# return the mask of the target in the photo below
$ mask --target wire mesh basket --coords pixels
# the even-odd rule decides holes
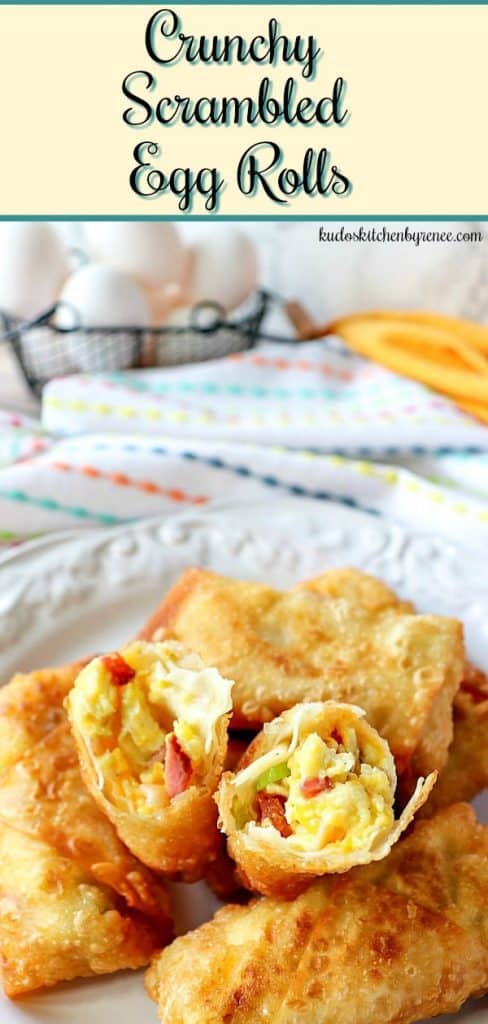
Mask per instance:
[[[262,290],[253,295],[237,313],[230,316],[215,302],[202,302],[193,307],[186,322],[154,328],[86,328],[77,322],[75,310],[71,310],[73,326],[60,328],[56,323],[56,315],[60,307],[54,306],[36,319],[29,321],[15,321],[0,311],[1,340],[9,344],[18,362],[25,380],[33,393],[39,397],[44,385],[53,378],[80,372],[100,373],[144,367],[173,366],[217,358],[254,347],[259,337],[261,325],[271,297]]]

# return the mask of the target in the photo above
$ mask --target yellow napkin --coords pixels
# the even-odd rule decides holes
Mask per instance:
[[[341,318],[321,329],[320,335],[336,334],[352,349],[394,371],[419,381],[445,394],[468,412],[488,424],[488,328],[460,319],[431,313],[375,311]]]

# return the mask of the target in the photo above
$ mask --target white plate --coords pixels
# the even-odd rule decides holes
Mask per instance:
[[[116,646],[134,633],[187,565],[202,565],[231,576],[260,579],[283,588],[334,565],[353,565],[380,576],[402,596],[412,599],[421,610],[454,615],[464,620],[470,656],[488,671],[488,585],[482,559],[435,538],[408,534],[403,528],[342,506],[290,499],[278,502],[231,503],[106,531],[61,534],[27,545],[6,559],[0,570],[0,675],[5,680],[15,671],[62,663],[77,656]],[[14,1004],[0,997],[0,1023],[83,1024],[90,1020],[110,1024],[156,1024],[156,1010],[144,993],[141,974],[126,974],[69,984]],[[213,912],[216,903],[203,885],[174,887],[179,931],[199,923]],[[488,1024],[488,1003],[475,1001],[450,1020]],[[488,801],[478,800],[478,811],[488,821]]]

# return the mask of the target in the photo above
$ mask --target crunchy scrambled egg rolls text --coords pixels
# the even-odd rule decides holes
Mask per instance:
[[[267,725],[251,744],[235,774],[228,772],[223,775],[217,797],[221,828],[228,835],[228,850],[239,866],[241,877],[249,888],[263,894],[292,898],[315,877],[330,873],[343,873],[352,867],[384,858],[418,809],[426,800],[435,782],[436,773],[418,781],[414,794],[397,821],[394,815],[396,780],[395,764],[387,742],[368,724],[363,710],[354,706],[330,701],[297,705]]]
[[[190,881],[203,876],[207,865],[213,861],[221,849],[213,794],[218,784],[226,755],[228,722],[231,709],[231,682],[222,678],[216,669],[206,667],[199,657],[176,643],[148,643],[137,640],[119,652],[94,659],[80,673],[67,701],[69,715],[78,748],[84,778],[98,804],[105,812],[130,850],[145,864],[172,876]]]

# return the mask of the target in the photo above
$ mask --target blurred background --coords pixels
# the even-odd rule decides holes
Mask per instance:
[[[317,325],[370,309],[424,309],[473,319],[479,323],[488,322],[488,256],[486,224],[482,223],[438,222],[372,223],[302,222],[180,223],[166,227],[177,232],[179,253],[170,250],[159,271],[165,280],[187,271],[177,266],[182,251],[198,254],[193,300],[214,299],[237,307],[258,285],[284,302],[298,299]],[[115,229],[102,223],[54,223],[52,227],[66,249],[58,272],[59,282],[51,282],[48,270],[53,257],[37,243],[37,263],[28,267],[36,257],[18,248],[14,230],[22,225],[1,225],[2,231],[11,231],[3,243],[0,233],[0,307],[8,310],[11,292],[16,290],[13,313],[23,318],[32,318],[49,306],[70,272],[87,259],[106,262],[112,258],[121,270],[144,267],[147,254],[139,253],[130,234],[124,248],[116,239],[104,238],[104,231]],[[26,409],[36,406],[10,353],[3,345],[0,351],[0,401]],[[151,323],[185,324],[181,307],[188,300],[170,292],[170,302],[149,296]],[[320,228],[328,239],[339,239],[342,233],[357,230],[361,225],[366,233],[373,228],[377,233],[410,231],[415,241],[319,241]],[[285,336],[295,334],[278,301],[269,304],[261,330]],[[456,241],[423,241],[426,236],[450,232]],[[139,241],[153,225],[137,224]],[[110,318],[110,308],[101,310],[104,326]],[[147,266],[147,279],[151,282],[151,266]],[[37,350],[36,338],[29,343]],[[117,323],[117,311],[111,318]]]
[[[351,506],[479,549],[488,545],[488,238],[484,224],[461,222],[408,223],[226,222],[185,223],[149,221],[72,223],[0,222],[0,537],[0,546],[9,548],[43,532],[70,527],[110,526],[233,497],[243,501],[286,495]]]
[[[223,335],[213,351],[210,334],[199,344],[184,349],[182,329],[189,326],[190,308],[197,302],[214,301],[233,318],[259,288],[273,296],[249,330],[281,338],[294,337],[296,329],[284,307],[298,301],[315,327],[368,310],[424,310],[463,317],[481,324],[488,323],[488,256],[486,224],[471,222],[347,222],[246,222],[235,224],[209,222],[205,223],[143,223],[65,222],[49,225],[60,244],[57,251],[45,234],[46,224],[0,224],[0,308],[16,322],[31,322],[61,299],[61,307],[48,323],[64,330],[133,326],[176,328],[180,335],[152,348],[147,364],[171,365],[180,360],[226,353]],[[25,356],[25,367],[39,394],[43,379],[74,371],[121,370],[134,365],[133,353],[124,354],[119,333],[117,337],[118,356],[90,340],[90,354],[83,356],[83,339],[78,331],[65,343],[49,331],[32,331],[21,336],[16,351]],[[29,412],[37,406],[9,346],[0,346],[0,403]],[[341,241],[341,235],[363,228],[366,241]],[[372,230],[378,239],[386,231],[387,241],[367,241]],[[394,233],[408,234],[405,241],[390,240]],[[87,262],[94,264],[88,273],[76,273]],[[199,326],[212,328],[212,315],[207,323],[204,316]],[[235,337],[228,347],[238,348]],[[449,231],[453,241],[444,241]]]
[[[318,242],[320,226],[327,232],[353,231],[361,225],[356,222],[326,222],[242,222],[235,226],[250,238],[258,252],[261,284],[291,299],[301,298],[316,318],[326,320],[345,315],[357,309],[404,306],[422,308],[437,307],[440,312],[488,319],[488,225],[484,222],[369,222],[362,225],[366,229],[404,231],[407,227],[412,231],[482,234],[483,241],[422,242],[417,246],[412,242]],[[177,227],[183,238],[190,244],[226,231],[229,226],[209,223],[186,223],[179,221]],[[83,223],[54,225],[70,245],[83,248],[86,235]]]

